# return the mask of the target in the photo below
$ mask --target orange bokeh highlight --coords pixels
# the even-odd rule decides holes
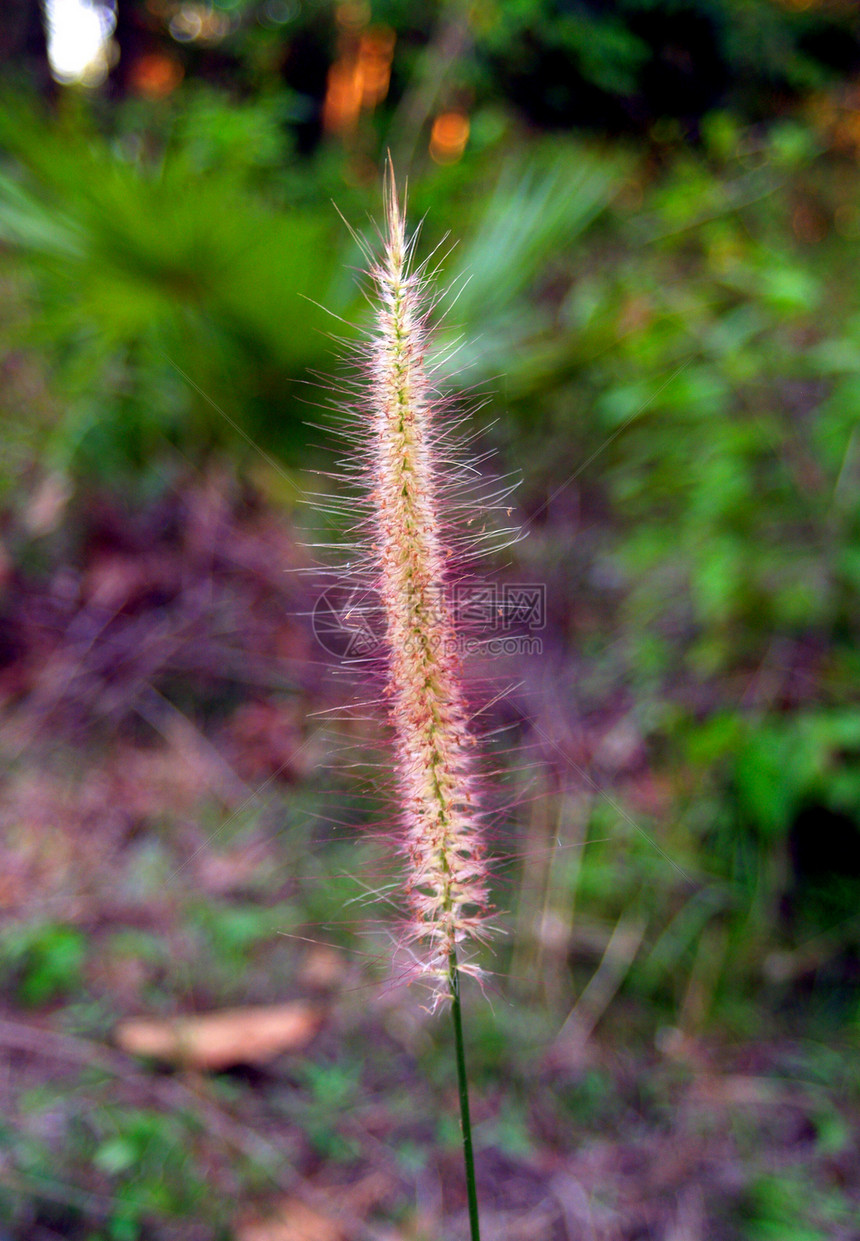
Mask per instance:
[[[361,76],[362,98],[362,107],[372,109],[384,100],[389,90],[391,65],[396,37],[394,31],[386,27],[374,27],[362,35],[359,45],[358,62]]]
[[[323,125],[327,132],[348,133],[355,129],[362,111],[371,111],[385,99],[389,89],[391,65],[396,38],[394,30],[381,26],[368,29],[356,37],[347,37],[342,40],[340,54],[329,70],[326,95],[323,108]]]
[[[344,58],[333,63],[328,70],[326,94],[323,107],[323,126],[326,131],[344,133],[354,129],[359,117],[361,104],[361,89],[356,77],[356,66]]]
[[[132,92],[147,99],[158,99],[166,97],[178,86],[184,75],[183,67],[175,58],[159,53],[150,53],[141,56],[134,61],[129,72],[129,85]]]
[[[457,111],[447,111],[437,116],[434,121],[431,133],[429,148],[431,159],[440,164],[453,163],[460,159],[468,141],[470,130],[470,122],[466,115]]]

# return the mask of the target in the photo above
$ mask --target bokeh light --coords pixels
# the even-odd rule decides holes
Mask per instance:
[[[433,124],[429,148],[431,157],[437,164],[448,164],[457,162],[462,156],[469,138],[470,124],[468,117],[457,111],[446,111],[437,116]]]
[[[45,8],[48,56],[52,74],[57,81],[63,84],[99,85],[105,78],[111,63],[111,36],[116,26],[116,15],[112,5],[94,3],[90,0],[45,0]]]

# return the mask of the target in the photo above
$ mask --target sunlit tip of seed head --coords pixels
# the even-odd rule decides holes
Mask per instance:
[[[386,166],[384,190],[385,214],[387,230],[387,245],[401,261],[405,252],[406,236],[406,197],[405,188],[402,197],[398,191],[392,156],[389,154]]]

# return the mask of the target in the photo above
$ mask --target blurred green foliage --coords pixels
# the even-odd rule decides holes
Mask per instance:
[[[702,672],[717,670],[729,656],[760,655],[762,636],[832,628],[850,622],[859,582],[856,550],[860,533],[851,484],[857,470],[856,368],[860,361],[856,290],[837,268],[842,239],[811,245],[793,232],[802,199],[813,193],[798,162],[795,183],[776,152],[783,134],[777,133],[750,158],[741,149],[719,176],[703,160],[682,156],[634,211],[619,211],[613,256],[585,255],[560,308],[555,365],[545,376],[545,397],[532,383],[520,398],[523,420],[541,426],[540,440],[553,445],[564,427],[574,440],[570,460],[593,460],[623,529],[606,567],[629,586],[624,607],[640,620],[673,611],[675,622],[693,625],[701,635],[688,650]],[[639,626],[642,639],[660,642],[659,620],[655,628]],[[574,383],[560,383],[562,367],[573,373]],[[508,393],[520,376],[508,375]]]
[[[738,1207],[734,1231],[729,1234],[745,1241],[776,1241],[777,1237],[789,1241],[824,1241],[835,1234],[833,1230],[849,1222],[851,1208],[838,1191],[816,1190],[805,1184],[799,1184],[793,1176],[776,1173],[758,1178],[744,1196]]]
[[[22,125],[11,105],[0,113],[0,143],[7,149],[7,168],[0,175],[0,241],[16,264],[7,269],[19,283],[19,312],[5,327],[5,346],[38,349],[48,365],[55,401],[54,427],[38,447],[54,467],[113,481],[121,475],[140,478],[172,448],[199,464],[208,452],[228,445],[241,459],[275,450],[289,462],[307,449],[309,406],[328,399],[314,371],[333,367],[331,333],[352,338],[361,316],[356,283],[347,270],[359,259],[354,243],[325,198],[325,173],[311,200],[300,204],[283,182],[273,109],[262,103],[246,109],[272,141],[258,162],[259,148],[237,121],[235,159],[219,159],[220,148],[230,141],[230,123],[212,146],[207,126],[236,119],[233,105],[209,95],[174,127],[158,154],[148,157],[131,135],[110,144],[73,115],[52,124],[35,118]],[[500,176],[483,174],[490,191],[473,215],[468,241],[457,251],[457,325],[488,340],[474,373],[479,377],[511,347],[526,351],[539,323],[524,301],[538,267],[575,239],[617,188],[622,161],[569,144],[553,145],[529,158],[507,158]],[[439,196],[439,188],[415,195],[416,211]],[[449,206],[434,224],[454,223],[462,211]],[[495,260],[501,245],[510,256],[502,273]],[[261,162],[267,168],[263,186],[257,178]],[[369,200],[346,193],[353,205]]]
[[[833,79],[860,50],[860,27],[851,5],[781,5],[769,0],[749,0],[740,6],[731,0],[617,0],[609,6],[590,0],[572,6],[552,0],[522,0],[514,5],[488,2],[483,7],[476,40],[477,60],[486,62],[490,82],[505,84],[525,111],[545,123],[607,124],[635,129],[662,117],[681,117],[690,121],[718,107],[730,106],[737,112],[767,109],[774,91],[804,91]]]
[[[88,952],[87,939],[79,929],[67,924],[52,922],[35,922],[27,924],[7,926],[0,935],[0,964],[7,984],[11,981],[19,1002],[29,1006],[38,1006],[79,991],[82,984],[82,971]]]
[[[215,446],[258,434],[261,423],[287,452],[301,434],[296,383],[327,355],[328,317],[316,302],[340,305],[332,291],[341,255],[333,240],[335,220],[295,207],[276,214],[251,188],[248,174],[255,152],[240,166],[201,167],[194,141],[150,164],[84,130],[22,121],[8,109],[0,119],[0,142],[17,157],[0,182],[0,237],[9,251],[24,257],[23,292],[33,300],[33,316],[18,322],[19,341],[39,348],[47,360],[61,413],[47,451],[58,466],[74,464],[108,480],[133,467],[139,472],[169,444],[198,456]]]
[[[85,1085],[93,1105],[83,1113],[75,1105],[73,1089],[33,1090],[21,1098],[21,1109],[31,1129],[53,1119],[63,1124],[66,1139],[65,1160],[73,1158],[98,1182],[101,1192],[93,1199],[90,1194],[76,1192],[58,1173],[57,1156],[47,1143],[20,1133],[0,1133],[6,1157],[14,1160],[17,1176],[32,1196],[29,1201],[0,1189],[0,1218],[19,1230],[49,1228],[68,1236],[86,1236],[94,1241],[134,1241],[150,1235],[162,1220],[180,1221],[192,1217],[213,1222],[204,1171],[197,1153],[202,1128],[198,1117],[117,1103],[104,1095],[102,1082],[91,1080]]]
[[[860,65],[860,20],[852,0],[800,4],[766,0],[614,0],[610,5],[600,0],[480,0],[470,5],[444,0],[418,5],[411,0],[381,0],[345,8],[334,0],[306,4],[274,3],[261,6],[250,0],[220,0],[213,8],[229,15],[228,31],[215,47],[170,39],[168,9],[158,32],[163,48],[179,58],[191,81],[219,71],[255,94],[283,92],[284,108],[293,129],[311,147],[319,140],[319,114],[326,85],[325,70],[346,32],[361,30],[367,24],[390,27],[397,37],[394,81],[377,127],[383,131],[402,102],[425,89],[435,95],[470,99],[479,113],[500,108],[543,127],[578,127],[645,134],[655,122],[677,121],[694,133],[701,118],[721,107],[753,121],[770,115],[788,99],[838,81]],[[156,26],[150,11],[147,24],[153,39]]]

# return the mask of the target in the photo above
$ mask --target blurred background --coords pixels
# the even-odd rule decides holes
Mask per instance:
[[[448,1025],[398,980],[398,870],[376,828],[389,812],[373,774],[381,743],[374,722],[337,714],[356,692],[312,634],[314,544],[341,538],[323,493],[339,491],[330,376],[367,319],[350,225],[373,237],[385,151],[390,151],[447,289],[437,328],[447,387],[469,408],[488,488],[516,478],[510,519],[524,538],[479,566],[492,581],[546,585],[542,652],[474,671],[496,775],[490,842],[499,934],[484,959],[489,981],[466,996],[479,1181],[488,1241],[809,1241],[860,1238],[860,647],[860,264],[860,16],[853,0],[343,0],[5,0],[0,36],[0,758],[0,1050],[0,1237],[14,1241],[409,1241],[463,1237],[466,1220]]]

